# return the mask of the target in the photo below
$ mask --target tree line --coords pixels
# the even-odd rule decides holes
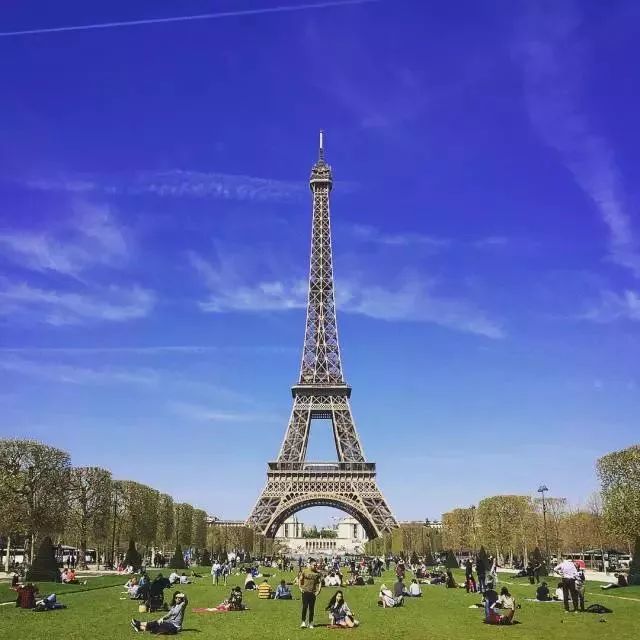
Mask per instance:
[[[587,551],[614,549],[632,553],[640,544],[640,446],[634,446],[608,454],[597,460],[596,467],[601,486],[600,491],[592,496],[584,507],[571,508],[563,497],[549,497],[537,499],[522,495],[498,495],[485,498],[476,505],[454,509],[442,515],[443,547],[455,550],[475,550],[482,546],[501,559],[509,561],[516,557],[529,558],[535,546],[544,550],[548,544],[549,553],[560,557],[563,552],[583,553]]]
[[[73,467],[69,453],[33,440],[17,439],[0,439],[0,531],[7,553],[5,561],[8,566],[10,547],[22,544],[28,551],[32,561],[38,539],[47,536],[79,548],[78,566],[84,567],[87,548],[92,548],[113,565],[116,557],[134,541],[148,551],[155,548],[172,549],[178,546],[205,549],[207,545],[207,513],[188,504],[176,502],[172,496],[135,481],[114,479],[110,471],[99,467]]]

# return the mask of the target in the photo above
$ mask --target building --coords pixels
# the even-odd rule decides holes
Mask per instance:
[[[330,533],[331,537],[305,537],[305,525],[295,516],[288,517],[277,531],[275,538],[284,548],[284,554],[296,556],[324,555],[328,556],[364,553],[365,544],[368,539],[363,528],[355,518],[348,516],[341,518],[336,525],[322,530]]]

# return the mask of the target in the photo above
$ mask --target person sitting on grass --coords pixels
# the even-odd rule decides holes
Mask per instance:
[[[410,597],[421,597],[422,595],[421,589],[417,579],[413,578],[410,584],[408,592],[406,595]]]
[[[247,568],[244,586],[245,591],[246,590],[255,590],[256,588],[256,584],[251,570]]]
[[[342,590],[338,590],[332,596],[326,608],[329,613],[329,617],[330,625],[353,628],[352,627],[358,626],[359,621],[355,619],[344,598]]]
[[[170,574],[168,578],[171,585],[179,584],[180,582],[180,576],[174,569]]]
[[[401,605],[396,602],[393,596],[393,592],[383,583],[380,588],[378,601],[378,605],[384,608],[392,608]]]
[[[26,584],[18,586],[16,590],[17,594],[16,603],[16,607],[26,609],[34,609],[36,602],[36,598],[38,594],[38,590],[37,586],[31,583],[26,583]]]
[[[446,588],[457,588],[458,586],[454,578],[451,570],[447,570],[446,573],[446,583],[445,581]]]
[[[258,595],[258,599],[271,599],[273,596],[273,590],[266,577],[261,584],[257,587]]]
[[[515,600],[508,591],[507,587],[503,587],[497,601],[490,607],[486,613],[485,621],[489,624],[512,624],[516,607]]]
[[[78,584],[78,581],[74,569],[63,569],[61,579],[63,584]]]
[[[563,601],[564,597],[563,585],[562,582],[559,582],[555,591],[555,596],[554,594],[553,600],[558,601]]]
[[[393,590],[393,595],[395,600],[398,605],[402,604],[403,599],[407,592],[402,578],[398,576],[398,579],[394,585]]]
[[[537,587],[536,592],[536,600],[543,602],[552,600],[548,586],[546,582],[544,582],[539,586]]]
[[[153,634],[168,635],[174,635],[181,631],[188,601],[184,593],[179,592],[175,592],[172,599],[170,608],[166,615],[156,621],[142,622],[136,619],[131,619],[131,626],[137,632],[148,632]]]
[[[617,582],[601,586],[601,589],[605,590],[626,587],[628,586],[628,582],[626,578],[623,574],[614,573],[614,576],[617,580]]]
[[[242,611],[246,609],[246,607],[242,602],[242,591],[238,585],[232,589],[228,599],[225,600],[215,608],[219,611]]]
[[[280,583],[276,589],[275,594],[275,599],[280,599],[291,600],[293,599],[291,591],[283,578]]]
[[[191,582],[185,573],[183,572],[179,578],[179,583],[182,584],[191,584]]]

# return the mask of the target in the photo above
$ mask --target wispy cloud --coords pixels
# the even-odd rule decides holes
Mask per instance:
[[[101,369],[37,360],[11,357],[0,359],[0,371],[12,373],[59,383],[81,385],[125,384],[146,385],[152,385],[158,382],[158,373],[151,369],[117,369],[105,367]]]
[[[592,202],[608,231],[609,258],[615,263],[627,269],[636,277],[640,277],[640,252],[634,233],[620,174],[612,146],[603,134],[598,133],[583,108],[583,90],[581,80],[589,63],[585,46],[578,35],[581,19],[576,5],[569,3],[556,3],[549,5],[533,4],[528,5],[532,11],[525,17],[514,48],[524,72],[526,104],[531,122],[545,143],[555,149],[581,189]]]
[[[451,329],[496,339],[503,338],[505,334],[502,325],[470,301],[452,296],[443,296],[435,292],[432,284],[422,279],[407,279],[399,288],[386,288],[341,281],[338,291],[342,292],[339,298],[340,308],[349,313],[355,313],[386,321],[419,322],[431,323]]]
[[[385,321],[416,322],[427,322],[453,329],[499,339],[505,335],[501,324],[470,302],[460,298],[444,296],[435,293],[433,284],[423,279],[406,279],[398,288],[388,288],[347,279],[340,279],[336,286],[338,307],[342,312],[358,314]],[[210,292],[207,299],[199,303],[201,310],[214,313],[239,312],[282,311],[306,307],[307,283],[303,279],[288,281],[273,279],[260,280],[254,284],[240,282],[227,271],[224,275],[201,257],[192,255],[191,260]]]
[[[225,266],[216,267],[196,254],[190,254],[190,260],[192,265],[201,277],[205,285],[210,291],[208,298],[199,303],[200,308],[204,311],[219,313],[233,311],[278,311],[305,307],[306,303],[307,287],[306,281],[301,279],[288,282],[278,280],[266,279],[250,285],[238,281],[238,276]]]
[[[412,245],[421,246],[434,250],[440,249],[450,246],[451,242],[449,239],[436,237],[414,232],[396,233],[385,233],[375,227],[367,225],[352,225],[351,232],[355,239],[360,241],[389,246],[407,247]]]
[[[0,246],[5,256],[25,268],[38,272],[52,271],[71,276],[77,277],[90,268],[99,265],[112,266],[122,264],[127,256],[128,248],[123,232],[107,206],[78,201],[73,204],[71,216],[60,223],[56,228],[41,232],[22,230],[14,230],[7,232],[0,232]]]
[[[33,354],[44,354],[48,353],[66,355],[98,355],[119,354],[149,356],[172,354],[196,355],[200,354],[207,355],[213,353],[241,353],[274,355],[272,354],[292,352],[293,348],[275,345],[222,345],[218,346],[206,345],[151,345],[149,346],[102,346],[88,347],[84,346],[78,347],[71,346],[65,347],[0,347],[0,353]]]
[[[14,316],[34,322],[43,322],[54,326],[73,325],[103,321],[119,322],[141,318],[149,314],[155,303],[155,295],[152,291],[136,286],[127,288],[116,286],[104,287],[89,293],[65,292],[38,288],[26,283],[12,283],[0,281],[0,316]]]
[[[283,202],[302,199],[307,193],[304,183],[240,175],[175,169],[166,171],[148,171],[129,176],[107,175],[66,176],[34,179],[26,181],[26,186],[39,190],[78,193],[97,192],[108,195],[113,194],[141,195],[149,194],[161,197],[180,197],[265,202]]]
[[[221,423],[254,423],[258,425],[268,422],[281,422],[281,417],[273,414],[260,412],[251,413],[222,410],[202,405],[183,402],[174,402],[169,405],[170,410],[177,415],[183,418],[200,422]]]
[[[640,321],[640,293],[630,290],[626,290],[622,293],[618,293],[611,291],[606,291],[602,292],[600,301],[585,313],[581,318],[601,323],[605,323],[623,319],[624,320]]]

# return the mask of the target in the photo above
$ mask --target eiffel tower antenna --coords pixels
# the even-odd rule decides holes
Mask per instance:
[[[293,406],[289,422],[277,461],[268,463],[267,483],[246,522],[268,537],[274,537],[281,524],[295,512],[311,506],[332,506],[347,512],[358,520],[370,538],[375,538],[398,526],[377,484],[375,463],[366,461],[353,419],[349,401],[352,389],[344,381],[338,338],[334,287],[329,198],[333,184],[331,167],[324,160],[324,132],[320,131],[318,159],[312,168],[309,182],[312,195],[312,234],[307,311],[299,381],[292,388]],[[306,459],[311,424],[314,419],[331,419],[337,462],[311,462]]]

